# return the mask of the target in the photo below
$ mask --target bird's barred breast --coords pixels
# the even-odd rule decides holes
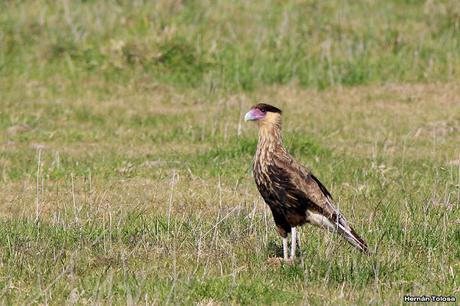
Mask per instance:
[[[266,203],[271,209],[276,221],[282,219],[284,223],[289,224],[290,227],[302,225],[309,221],[307,218],[308,214],[306,210],[306,202],[309,201],[300,194],[296,194],[292,192],[292,188],[286,179],[286,174],[281,172],[280,168],[271,163],[264,164],[257,160],[254,165],[254,176],[257,188]]]

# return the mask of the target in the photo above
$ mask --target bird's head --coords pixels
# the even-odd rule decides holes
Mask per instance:
[[[282,111],[280,109],[268,104],[260,103],[254,106],[245,114],[244,121],[257,121],[260,126],[279,126],[281,123],[281,115]]]

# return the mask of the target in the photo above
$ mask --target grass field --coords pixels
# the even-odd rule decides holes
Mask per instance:
[[[400,304],[405,294],[460,296],[460,9],[456,1],[214,1],[199,0],[144,3],[140,1],[8,1],[0,3],[0,304],[8,304],[240,304]],[[250,106],[262,100],[283,108],[284,143],[293,155],[312,169],[331,191],[346,216],[376,254],[366,258],[338,238],[308,225],[301,228],[301,248],[297,262],[283,265],[269,259],[280,255],[281,241],[277,236],[270,212],[256,190],[250,168],[257,141],[257,127],[241,119]]]

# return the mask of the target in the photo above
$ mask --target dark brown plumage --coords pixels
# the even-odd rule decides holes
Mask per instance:
[[[281,130],[281,110],[268,104],[256,104],[245,116],[245,121],[256,121],[259,126],[259,139],[253,165],[253,171],[257,188],[272,212],[278,232],[283,239],[283,251],[284,257],[287,261],[287,235],[292,232],[291,259],[295,257],[296,233],[295,227],[308,223],[327,229],[332,232],[337,232],[353,245],[363,252],[369,254],[367,244],[359,237],[340,212],[335,208],[332,196],[320,181],[308,170],[300,164],[287,152],[282,143]]]

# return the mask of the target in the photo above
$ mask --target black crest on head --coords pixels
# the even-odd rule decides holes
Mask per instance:
[[[265,113],[266,112],[270,112],[277,113],[281,114],[282,112],[281,110],[276,107],[273,106],[268,104],[262,103],[260,103],[256,105],[252,108],[256,108],[260,110]]]

